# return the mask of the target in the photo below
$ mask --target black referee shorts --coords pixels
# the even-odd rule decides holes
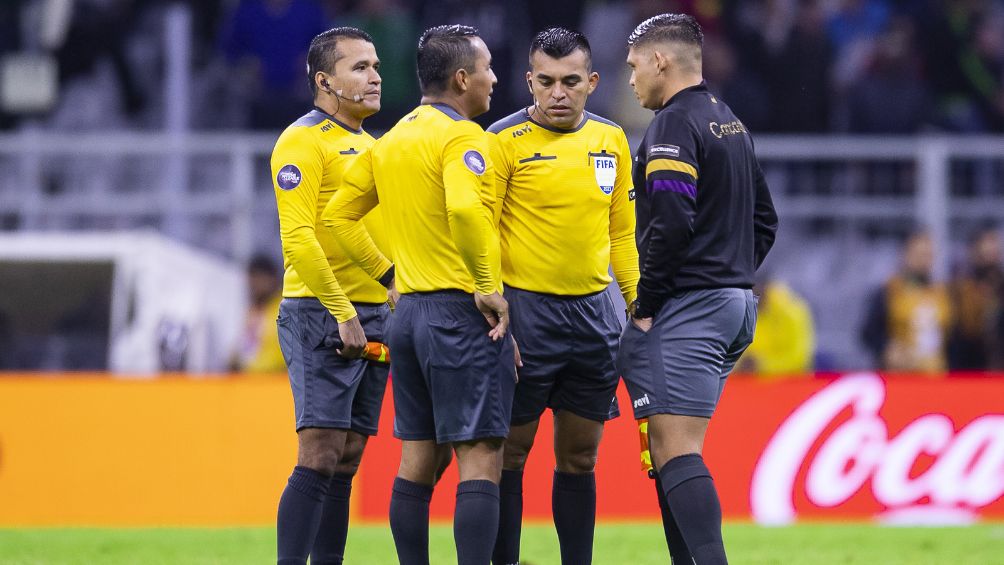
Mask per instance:
[[[505,296],[510,305],[511,331],[519,346],[523,365],[519,372],[512,413],[512,425],[520,425],[538,419],[546,408],[565,410],[587,419],[603,422],[619,415],[615,394],[618,381],[616,356],[621,324],[612,300],[606,291],[584,296],[559,296],[506,287]]]
[[[309,427],[350,429],[364,435],[376,435],[389,369],[387,364],[372,362],[362,359],[347,359],[338,354],[330,344],[338,335],[338,323],[317,298],[284,298],[280,304],[278,323],[279,341],[287,366],[293,396],[297,431]],[[389,313],[387,304],[373,305],[356,305],[357,314],[369,341],[383,341],[385,326]]]
[[[715,411],[729,374],[742,354],[752,342],[757,318],[756,300],[751,290],[739,288],[723,288],[685,291],[674,294],[655,316],[651,330],[644,332],[629,322],[621,340],[618,362],[631,399],[636,420],[655,414],[672,414],[710,418]]]
[[[494,342],[488,335],[490,326],[475,305],[473,295],[458,291],[402,294],[389,327],[389,342],[392,358],[392,386],[395,404],[395,436],[404,440],[434,440],[439,444],[489,438],[501,438],[508,435],[515,378],[514,351],[510,337]]]

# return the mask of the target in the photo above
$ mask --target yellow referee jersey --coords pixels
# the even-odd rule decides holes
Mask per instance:
[[[573,130],[561,130],[536,123],[524,108],[488,128],[492,141],[492,159],[496,172],[498,199],[501,203],[499,226],[501,242],[503,278],[505,284],[531,291],[561,295],[583,295],[602,291],[611,283],[608,268],[612,267],[625,301],[629,304],[634,300],[639,277],[638,256],[635,241],[635,216],[632,202],[631,152],[623,130],[612,122],[588,112],[580,125]]]
[[[379,202],[387,225],[387,235],[395,261],[396,288],[402,293],[455,289],[490,294],[500,288],[500,260],[499,243],[492,216],[495,203],[494,172],[491,165],[487,135],[476,123],[465,119],[448,105],[422,105],[404,117],[346,172],[345,183],[324,211],[324,219],[346,251],[375,278],[380,276],[378,254],[357,221]]]
[[[316,108],[286,128],[277,141],[271,157],[271,169],[279,219],[285,270],[282,296],[287,297],[317,297],[340,323],[357,315],[351,302],[381,303],[387,300],[386,289],[346,257],[329,232],[320,222],[321,213],[339,186],[345,169],[367,151],[374,143],[374,138],[362,130],[354,130]],[[385,250],[384,229],[380,211],[366,215],[366,228]]]

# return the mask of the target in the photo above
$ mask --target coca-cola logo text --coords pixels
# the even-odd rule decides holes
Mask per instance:
[[[952,421],[945,414],[921,414],[893,437],[889,437],[887,424],[879,414],[886,397],[885,382],[875,373],[859,373],[843,377],[817,393],[795,410],[781,425],[768,443],[755,468],[751,488],[751,505],[754,518],[761,523],[778,524],[789,523],[795,519],[796,480],[803,465],[808,465],[805,477],[805,496],[814,505],[825,508],[840,505],[869,485],[876,501],[885,509],[880,518],[895,522],[957,522],[974,520],[979,510],[1004,495],[1004,414],[990,414],[976,418],[956,432]],[[844,411],[850,409],[852,415],[825,438],[820,437]],[[915,476],[910,473],[923,455],[934,459],[930,466]],[[806,461],[813,447],[821,442],[811,461]]]

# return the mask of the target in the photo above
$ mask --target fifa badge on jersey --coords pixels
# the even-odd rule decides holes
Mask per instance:
[[[604,194],[609,195],[613,192],[616,176],[616,159],[612,156],[594,156],[594,170],[597,183]]]
[[[302,175],[298,167],[292,164],[287,164],[278,171],[276,178],[276,182],[279,188],[283,190],[291,190],[297,187],[300,183],[302,179]]]
[[[469,150],[463,155],[463,160],[466,167],[477,175],[482,175],[486,169],[486,163],[484,158],[477,150]]]

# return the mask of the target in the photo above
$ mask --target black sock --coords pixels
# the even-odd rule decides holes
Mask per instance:
[[[591,564],[596,508],[596,485],[594,473],[574,474],[554,471],[552,494],[552,510],[555,527],[558,537],[562,564],[567,565]]]
[[[492,559],[493,565],[516,565],[519,560],[519,553],[523,504],[522,488],[523,470],[502,470],[499,487],[500,495],[500,517],[498,534]]]
[[[348,474],[336,474],[331,478],[327,494],[324,500],[320,524],[310,554],[311,565],[342,565],[348,529],[349,519],[350,499],[353,475]]]
[[[323,500],[328,489],[330,477],[307,467],[296,466],[280,499],[277,520],[277,552],[279,565],[305,565],[310,550],[316,535],[321,516]]]
[[[400,565],[429,565],[429,506],[433,491],[433,487],[416,483],[397,477],[394,482],[389,513],[391,529]]]
[[[721,530],[722,515],[719,499],[709,471],[700,454],[687,454],[672,459],[663,466],[659,473],[668,504],[695,562],[701,565],[723,565],[727,563]]]
[[[655,484],[664,528],[664,532],[673,565],[693,565],[693,559],[689,551],[683,538],[678,525],[669,508],[662,484],[659,474],[653,472],[652,475],[655,480]]]
[[[488,480],[471,480],[458,483],[454,523],[454,534],[459,565],[487,565],[490,561],[498,532],[499,520],[499,486]]]

